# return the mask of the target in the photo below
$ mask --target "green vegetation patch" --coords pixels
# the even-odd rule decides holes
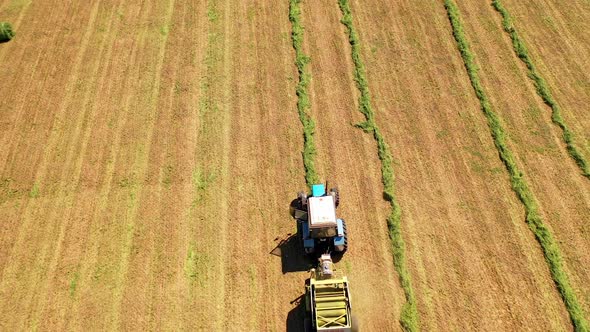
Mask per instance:
[[[76,291],[80,276],[79,272],[75,272],[71,280],[70,279],[69,289],[69,293],[71,297],[74,297]]]
[[[369,90],[364,65],[361,59],[361,51],[359,38],[354,26],[349,0],[339,0],[339,4],[343,17],[341,21],[346,27],[350,44],[352,49],[352,58],[355,66],[354,77],[357,87],[360,92],[359,103],[359,111],[364,114],[366,121],[356,125],[368,133],[372,133],[377,143],[379,158],[381,162],[382,181],[384,186],[384,198],[391,204],[391,212],[387,219],[394,259],[394,265],[399,275],[401,285],[407,298],[401,312],[400,323],[405,331],[418,331],[419,323],[416,301],[411,282],[411,278],[407,266],[405,254],[405,244],[402,237],[401,228],[401,209],[395,198],[394,173],[392,165],[393,159],[388,146],[376,123],[374,113],[371,106]]]
[[[301,0],[290,0],[289,13],[289,19],[292,25],[292,31],[291,35],[293,47],[295,51],[296,59],[295,63],[299,74],[299,80],[296,89],[296,93],[298,98],[297,107],[300,120],[303,126],[303,130],[304,146],[302,154],[305,171],[305,178],[308,186],[321,182],[315,168],[315,163],[316,149],[314,141],[315,124],[309,113],[310,103],[308,90],[311,77],[306,68],[310,58],[303,53],[303,39],[304,29],[301,22],[301,10],[300,6]]]
[[[526,46],[516,30],[514,26],[513,20],[506,9],[499,0],[492,0],[492,7],[502,15],[502,25],[504,30],[511,38],[514,50],[519,59],[525,64],[528,70],[528,76],[534,83],[537,93],[542,99],[546,105],[550,107],[552,111],[552,120],[555,125],[562,129],[562,136],[567,147],[567,151],[574,160],[581,170],[583,175],[590,179],[590,169],[587,162],[575,145],[573,134],[566,125],[562,116],[560,107],[553,98],[549,88],[544,80],[538,72],[529,54]]]
[[[12,28],[11,24],[6,22],[0,22],[0,42],[6,42],[11,40],[14,36],[15,35]]]
[[[195,243],[191,243],[188,249],[185,265],[184,269],[186,277],[192,282],[196,282],[202,287],[203,287],[207,278],[207,266],[211,264],[209,264],[209,260],[205,254],[197,250]]]
[[[497,115],[493,110],[480,82],[474,55],[471,51],[460,20],[460,14],[456,5],[452,0],[445,0],[444,4],[450,21],[455,39],[473,88],[480,102],[481,108],[487,120],[489,128],[500,158],[508,171],[512,188],[524,206],[526,215],[525,220],[530,229],[534,234],[541,247],[552,277],[564,302],[574,327],[575,331],[588,331],[589,327],[575,294],[563,267],[564,263],[559,248],[550,231],[544,223],[539,213],[538,205],[534,196],[524,178],[523,172],[518,168],[513,154],[506,144],[506,134]]]

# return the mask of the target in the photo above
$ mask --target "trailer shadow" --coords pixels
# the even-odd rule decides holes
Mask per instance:
[[[292,306],[294,304],[296,305],[289,311],[286,322],[286,332],[298,332],[304,330],[305,318],[305,294],[303,294],[291,302]]]
[[[284,274],[292,272],[301,272],[308,271],[314,267],[309,258],[305,255],[299,239],[298,234],[287,234],[287,237],[282,239],[280,238],[274,239],[279,242],[275,248],[270,253],[270,254],[281,257],[282,273]]]

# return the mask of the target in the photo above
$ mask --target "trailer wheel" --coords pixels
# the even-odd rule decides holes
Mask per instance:
[[[310,318],[309,317],[305,317],[307,318],[304,318],[304,331],[307,332],[311,332],[313,331],[312,327],[312,323]]]

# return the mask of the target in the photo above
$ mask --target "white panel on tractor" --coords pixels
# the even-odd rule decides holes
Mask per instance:
[[[335,207],[333,197],[334,196],[328,195],[327,196],[315,197],[308,197],[309,214],[310,224],[311,228],[327,227],[336,226],[337,224],[336,218]]]

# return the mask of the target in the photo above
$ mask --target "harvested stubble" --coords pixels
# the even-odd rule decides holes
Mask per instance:
[[[14,33],[10,24],[11,23],[4,22],[0,22],[0,42],[6,42],[10,40],[14,37]]]

